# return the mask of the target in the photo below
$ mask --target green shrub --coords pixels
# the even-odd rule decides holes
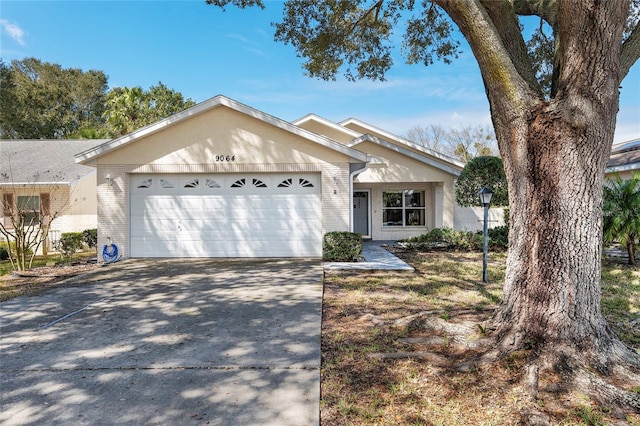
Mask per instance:
[[[82,232],[82,239],[85,244],[90,248],[95,248],[97,243],[97,229],[87,229]]]
[[[508,250],[508,241],[509,227],[505,225],[489,229],[488,230],[489,245],[491,249],[496,251],[501,250]],[[482,235],[482,233],[479,234]]]
[[[9,254],[7,248],[0,246],[0,261],[9,259]]]
[[[408,247],[417,249],[428,250],[448,250],[471,251],[482,249],[482,234],[478,235],[474,232],[462,230],[457,230],[446,228],[436,228],[423,235],[402,240]]]
[[[330,232],[325,235],[323,241],[323,257],[325,261],[340,262],[346,262],[357,261],[361,254],[362,250],[362,237],[360,233],[344,232]]]
[[[72,232],[68,233],[62,233],[59,243],[58,242],[59,247],[58,247],[63,256],[67,258],[70,258],[72,254],[79,250],[83,247],[83,234],[80,232]]]

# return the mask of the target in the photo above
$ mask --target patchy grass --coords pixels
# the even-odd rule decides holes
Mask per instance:
[[[395,253],[416,268],[415,274],[380,273],[328,274],[325,278],[325,295],[323,304],[321,422],[326,425],[519,425],[527,412],[539,413],[551,424],[563,425],[640,424],[640,416],[632,414],[620,415],[597,406],[582,395],[571,393],[541,395],[535,403],[528,400],[522,386],[523,367],[529,354],[525,351],[515,353],[498,364],[463,369],[449,368],[463,365],[476,354],[475,349],[456,340],[456,336],[445,331],[426,330],[398,320],[422,314],[448,324],[475,324],[477,337],[481,339],[485,332],[484,323],[501,300],[506,254],[492,254],[489,266],[489,284],[483,285],[481,253],[427,253],[401,251]],[[640,348],[640,331],[630,322],[638,318],[640,287],[640,271],[606,259],[603,266],[603,313],[626,344]]]

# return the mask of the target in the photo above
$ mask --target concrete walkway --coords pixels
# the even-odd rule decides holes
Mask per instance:
[[[382,247],[388,245],[393,245],[395,241],[367,241],[363,243],[362,256],[365,260],[361,262],[324,262],[324,270],[332,272],[347,271],[394,271],[413,272],[415,269]]]
[[[132,259],[105,267],[36,296],[15,298],[0,304],[0,424],[5,425],[144,425],[247,425],[310,426],[319,424],[320,372],[320,333],[322,290],[322,268],[320,260],[275,259],[233,261],[181,259],[155,261]]]

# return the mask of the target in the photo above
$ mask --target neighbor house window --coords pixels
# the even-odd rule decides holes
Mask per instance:
[[[17,211],[22,217],[24,221],[23,223],[28,226],[38,224],[40,221],[40,197],[35,195],[31,195],[29,196],[17,196]]]
[[[396,190],[392,191],[383,191],[383,226],[387,227],[396,226],[425,226],[426,207],[425,202],[425,191],[413,190]]]

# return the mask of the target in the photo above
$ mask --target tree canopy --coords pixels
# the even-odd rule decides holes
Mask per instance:
[[[487,187],[491,188],[493,192],[491,204],[495,207],[499,206],[504,207],[508,207],[508,196],[507,183],[502,161],[499,157],[489,156],[480,156],[471,159],[465,166],[457,180],[455,187],[455,192],[456,202],[462,206],[483,206],[480,202],[478,193],[482,188]]]
[[[48,63],[35,58],[24,58],[7,64],[0,60],[0,139],[66,139],[70,138],[91,139],[117,137],[181,111],[196,104],[193,100],[184,98],[182,94],[168,87],[161,82],[145,91],[140,87],[118,87],[108,90],[108,77],[104,72],[95,70],[85,71],[74,68],[64,68],[60,65]]]
[[[417,143],[465,163],[478,156],[488,156],[499,155],[494,132],[489,126],[480,126],[464,125],[457,128],[453,128],[447,129],[440,125],[433,124],[429,126],[414,126],[406,133],[406,138]]]
[[[0,60],[0,137],[7,139],[59,139],[66,138],[83,127],[99,127],[103,121],[101,117],[104,111],[107,87],[107,76],[101,71],[93,70],[85,71],[75,68],[64,68],[59,65],[41,61],[35,58],[28,58],[21,60],[13,60],[9,66]]]
[[[107,122],[108,128],[114,136],[119,136],[133,131],[179,112],[194,105],[194,101],[190,99],[185,100],[182,94],[169,88],[160,81],[157,86],[151,86],[147,92],[140,87],[127,88],[116,88],[109,92],[107,98],[106,109],[103,115]]]

